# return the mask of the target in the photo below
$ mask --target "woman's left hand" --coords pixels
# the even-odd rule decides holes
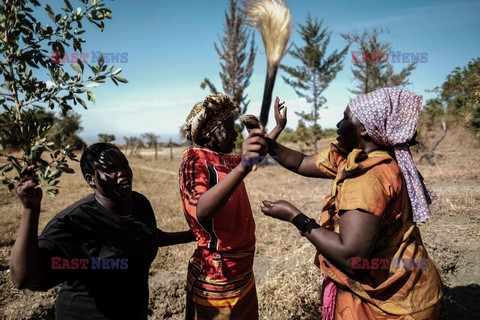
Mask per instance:
[[[285,101],[281,102],[279,98],[277,96],[274,103],[274,112],[276,123],[276,127],[281,131],[286,127],[287,121],[287,108],[285,105]]]
[[[261,210],[265,215],[270,216],[283,221],[291,222],[295,216],[301,212],[300,210],[290,203],[288,201],[282,200],[273,201],[263,200],[261,206]]]

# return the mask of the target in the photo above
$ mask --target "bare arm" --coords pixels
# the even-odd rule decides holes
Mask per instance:
[[[340,218],[339,222],[341,231],[338,234],[332,231],[317,225],[309,232],[305,234],[307,239],[315,246],[317,250],[332,260],[344,267],[350,269],[352,264],[352,258],[357,257],[368,258],[374,246],[381,224],[381,218],[367,212],[356,210],[351,210],[343,213]],[[300,214],[300,210],[288,202],[283,200],[277,201],[264,201],[261,210],[267,215],[285,221],[292,222],[297,215]]]
[[[242,163],[238,165],[223,179],[213,187],[200,196],[197,206],[197,217],[200,222],[205,222],[211,220],[225,205],[230,197],[243,180],[253,168]],[[242,154],[249,155],[249,157],[254,157],[265,154],[266,147],[265,134],[262,129],[251,129],[249,136],[244,142],[242,148]]]
[[[288,148],[269,138],[267,139],[268,149],[268,153],[273,156],[276,156],[278,161],[280,165],[293,172],[303,176],[310,177],[327,178],[331,178],[319,170],[315,164],[314,159],[314,155],[306,155],[302,153]]]
[[[42,195],[42,189],[36,188],[37,183],[30,179],[23,178],[16,185],[15,190],[23,206],[23,212],[16,240],[11,252],[10,263],[10,270],[12,281],[16,288],[21,289],[30,288],[40,283],[41,278],[40,253],[38,243],[38,224]]]
[[[157,229],[157,233],[159,238],[159,247],[161,247],[173,245],[186,243],[190,242],[195,241],[195,236],[192,230],[183,231],[177,232],[165,232],[159,229]]]
[[[341,233],[336,233],[321,227],[313,229],[310,233],[306,233],[306,238],[322,253],[330,259],[335,261],[344,267],[351,268],[352,264],[352,258],[356,257],[365,258],[369,257],[373,249],[381,224],[381,218],[370,213],[357,210],[346,211],[340,218],[339,221]]]

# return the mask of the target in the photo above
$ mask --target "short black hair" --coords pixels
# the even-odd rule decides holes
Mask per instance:
[[[81,157],[80,161],[80,165],[83,176],[85,178],[87,174],[93,175],[95,170],[94,165],[95,160],[98,162],[101,154],[107,150],[116,150],[121,151],[118,147],[110,143],[100,142],[99,143],[95,143],[86,148]]]

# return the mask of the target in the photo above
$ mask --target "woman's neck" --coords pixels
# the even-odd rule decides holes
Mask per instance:
[[[95,198],[98,203],[108,211],[112,213],[117,215],[124,216],[129,215],[133,213],[133,200],[131,196],[129,197],[113,200],[99,193],[95,193]]]

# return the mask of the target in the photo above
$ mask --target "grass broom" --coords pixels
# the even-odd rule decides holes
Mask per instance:
[[[264,44],[267,61],[267,70],[260,116],[261,125],[265,128],[267,124],[275,80],[279,64],[285,53],[292,31],[290,9],[283,0],[243,0],[245,19],[249,25],[259,30]]]

